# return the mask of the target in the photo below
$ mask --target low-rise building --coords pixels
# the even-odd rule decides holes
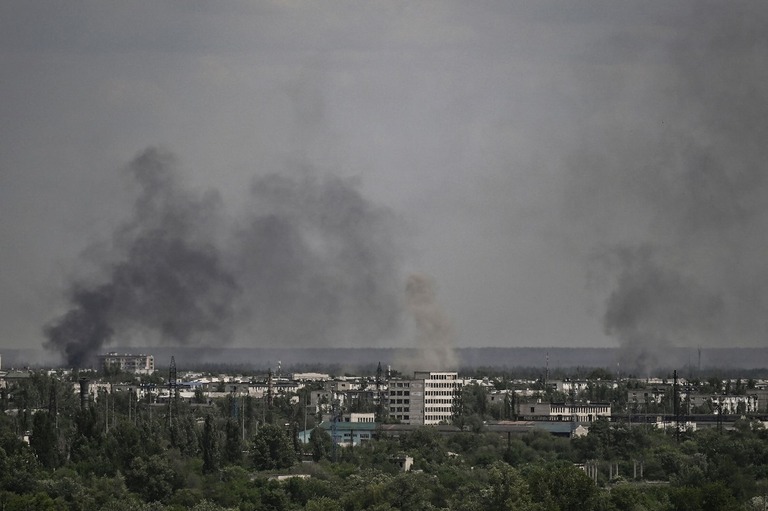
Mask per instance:
[[[672,392],[671,386],[660,385],[649,387],[628,389],[627,394],[627,402],[631,405],[640,405],[659,404],[663,402],[665,396]]]
[[[324,421],[317,426],[325,431],[334,438],[336,445],[344,447],[357,446],[367,442],[374,438],[377,428],[377,424],[373,422],[347,422],[337,421],[334,425],[333,421]],[[312,430],[298,432],[298,440],[303,443],[308,443],[311,437]]]
[[[589,423],[594,421],[601,417],[610,418],[611,414],[611,407],[610,403],[578,403],[574,404],[562,403],[531,403],[527,404],[521,404],[521,413],[526,419],[535,420],[565,421]]]
[[[352,423],[375,423],[375,413],[349,413],[342,416],[342,421]]]
[[[712,395],[695,393],[691,393],[689,397],[691,408],[705,408],[707,413],[720,414],[735,414],[756,413],[759,409],[759,400],[757,394],[743,395]]]

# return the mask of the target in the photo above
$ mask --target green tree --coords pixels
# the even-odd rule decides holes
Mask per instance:
[[[444,460],[446,456],[446,450],[443,444],[443,439],[434,427],[424,426],[416,429],[407,434],[402,436],[400,440],[401,448],[406,451],[413,453],[415,460],[424,460],[430,462],[440,462]]]
[[[41,412],[34,413],[32,434],[30,438],[30,445],[41,463],[46,468],[55,468],[59,462],[58,437],[55,428],[55,423],[53,417],[47,412]]]
[[[6,472],[0,475],[2,482],[2,488],[19,494],[31,493],[37,490],[39,484],[40,472],[38,462],[32,451],[28,448],[24,448],[19,451],[7,456],[4,464],[7,468]]]
[[[318,426],[313,429],[310,435],[309,442],[312,454],[313,460],[317,462],[323,459],[329,459],[332,447],[332,440],[330,434],[322,428]]]
[[[153,455],[146,459],[139,457],[133,460],[125,475],[127,488],[138,494],[147,502],[159,501],[164,502],[171,498],[174,491],[182,487],[184,482],[183,478],[171,465],[166,457],[158,455]]]
[[[528,467],[525,473],[534,501],[543,503],[546,508],[558,509],[562,511],[587,511],[595,508],[595,503],[598,491],[594,483],[584,472],[568,462],[555,462],[557,463],[540,464]]]
[[[341,504],[336,500],[328,497],[322,496],[320,497],[314,498],[308,501],[305,507],[305,511],[341,511]]]
[[[283,430],[279,427],[271,424],[265,424],[259,428],[254,438],[251,450],[251,456],[254,467],[259,470],[266,470],[283,469],[292,466],[296,459],[292,444],[290,440]]]
[[[147,455],[144,449],[145,443],[140,431],[135,425],[125,420],[121,420],[115,426],[110,429],[104,442],[103,452],[115,466],[119,470],[123,471],[128,468],[131,462],[135,457]]]
[[[437,490],[434,478],[430,477],[425,474],[400,474],[392,479],[385,493],[388,497],[389,504],[395,509],[414,511],[423,510],[434,510],[435,507],[432,501],[436,498]]]
[[[496,462],[488,470],[488,488],[481,493],[482,508],[491,511],[517,510],[522,511],[532,509],[532,502],[528,484],[517,470],[504,462]]]
[[[456,394],[452,420],[455,425],[463,429],[466,427],[473,431],[478,432],[482,429],[484,420],[488,414],[488,399],[486,387],[473,383],[462,387]]]
[[[225,440],[223,454],[224,461],[229,464],[236,464],[240,463],[242,456],[241,430],[237,421],[231,418],[227,420],[225,427]]]
[[[203,465],[202,469],[204,473],[210,473],[216,471],[218,468],[218,448],[217,433],[212,416],[207,414],[204,424],[201,440],[201,448],[203,461]]]

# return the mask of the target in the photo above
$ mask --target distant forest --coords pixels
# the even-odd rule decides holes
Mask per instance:
[[[692,377],[701,373],[743,371],[760,372],[768,367],[768,348],[676,348],[668,348],[651,352],[642,369],[629,366],[633,359],[621,348],[577,348],[547,347],[511,348],[489,347],[485,348],[457,348],[458,370],[474,370],[479,368],[500,369],[525,369],[524,373],[561,369],[575,375],[581,369],[604,368],[616,375],[640,377],[662,375],[675,369],[682,377]],[[179,368],[183,370],[217,367],[237,368],[260,371],[280,367],[287,372],[318,370],[340,374],[347,372],[372,372],[380,362],[385,369],[389,366],[399,372],[398,361],[416,358],[420,353],[414,349],[374,348],[214,348],[192,347],[113,347],[108,350],[123,353],[145,353],[154,355],[156,366],[160,370],[168,364],[173,355]],[[53,355],[42,350],[18,350],[9,349],[1,351],[3,368],[28,366],[36,367],[53,365]]]

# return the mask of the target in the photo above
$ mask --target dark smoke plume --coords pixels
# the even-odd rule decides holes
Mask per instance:
[[[105,343],[109,342],[114,332],[109,318],[113,303],[114,295],[114,287],[108,283],[91,289],[86,289],[76,285],[71,291],[70,301],[73,307],[70,311],[50,325],[45,328],[45,334],[48,340],[46,347],[63,353],[69,365],[77,367],[89,362],[93,355],[99,351]]]
[[[398,247],[392,214],[367,202],[351,182],[336,178],[289,177],[274,175],[254,179],[248,213],[233,226],[224,225],[220,199],[217,193],[194,194],[182,188],[172,155],[150,148],[128,166],[141,189],[131,220],[115,233],[113,261],[102,272],[107,276],[95,284],[76,283],[69,294],[71,310],[45,327],[47,347],[64,354],[72,367],[87,364],[116,338],[130,342],[138,337],[142,344],[219,344],[239,336],[256,345],[365,345],[394,332],[398,325]]]
[[[294,177],[273,174],[253,180],[250,211],[240,223],[235,236],[234,265],[244,287],[243,317],[256,341],[287,343],[295,345],[368,345],[371,341],[393,333],[399,325],[400,312],[398,263],[400,247],[396,235],[396,220],[388,210],[370,204],[355,187],[353,182],[335,177],[321,179],[307,175]]]
[[[720,326],[724,318],[724,304],[722,298],[703,289],[697,281],[676,270],[660,266],[654,259],[653,253],[647,246],[631,249],[619,249],[610,254],[619,271],[616,281],[616,286],[609,296],[604,317],[604,326],[606,333],[619,339],[625,348],[621,362],[622,366],[646,375],[663,361],[665,347],[670,345],[685,346],[695,345],[705,339],[717,338],[721,333]]]
[[[609,289],[603,320],[605,331],[624,346],[628,360],[644,360],[636,365],[651,366],[660,361],[665,346],[764,346],[768,337],[768,261],[765,257],[768,226],[768,143],[768,38],[764,13],[749,15],[722,5],[717,13],[687,12],[672,22],[676,30],[657,40],[634,41],[643,49],[624,62],[633,79],[606,81],[581,148],[570,161],[575,180],[569,190],[568,217],[579,219],[580,238],[603,248],[603,273],[614,286]],[[632,66],[650,71],[640,75]],[[603,101],[610,110],[599,110]]]
[[[106,270],[108,282],[89,287],[81,283],[76,283],[70,296],[73,307],[69,312],[46,327],[47,347],[65,354],[68,364],[75,367],[91,363],[94,355],[111,342],[114,333],[138,332],[146,340],[148,335],[158,335],[161,341],[184,344],[214,339],[227,340],[231,335],[231,325],[238,288],[232,275],[223,266],[219,252],[210,240],[213,221],[221,204],[216,194],[197,196],[188,193],[180,187],[173,157],[157,149],[148,149],[134,160],[128,168],[141,188],[132,219],[116,233],[114,243],[117,254],[116,259]]]

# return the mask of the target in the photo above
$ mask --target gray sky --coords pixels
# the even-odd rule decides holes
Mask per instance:
[[[393,291],[404,304],[407,275],[418,272],[432,278],[443,313],[452,321],[458,346],[609,346],[649,343],[764,346],[768,329],[768,240],[768,153],[768,5],[758,2],[507,2],[338,2],[85,2],[5,0],[0,11],[0,347],[40,347],[44,326],[70,309],[65,293],[73,281],[97,282],[121,255],[121,234],[137,223],[135,203],[141,191],[125,168],[150,146],[174,153],[182,187],[191,195],[217,190],[217,218],[230,227],[214,229],[218,244],[228,229],[252,249],[251,220],[272,214],[258,184],[273,173],[290,179],[296,189],[278,209],[329,244],[342,234],[311,218],[327,210],[322,179],[342,178],[341,193],[365,211],[366,225],[379,226],[386,217],[386,238],[356,233],[342,241],[357,250],[387,247],[380,259],[391,287],[377,287],[383,301]],[[404,309],[399,328],[391,328],[389,317],[350,329],[312,319],[324,333],[319,343],[334,346],[407,346],[416,335]],[[270,325],[251,316],[227,334],[233,345],[279,345],[292,316]],[[323,258],[320,270],[307,271],[297,283],[323,281],[318,291],[293,302],[310,304],[331,292],[338,268]],[[350,323],[370,312],[341,301],[338,321]],[[287,291],[272,283],[271,293],[241,292],[259,303]],[[222,264],[239,270],[248,265],[235,256]],[[242,281],[244,287],[260,285],[252,270]],[[354,275],[363,279],[367,268],[356,259]],[[303,330],[297,345],[314,343]]]

